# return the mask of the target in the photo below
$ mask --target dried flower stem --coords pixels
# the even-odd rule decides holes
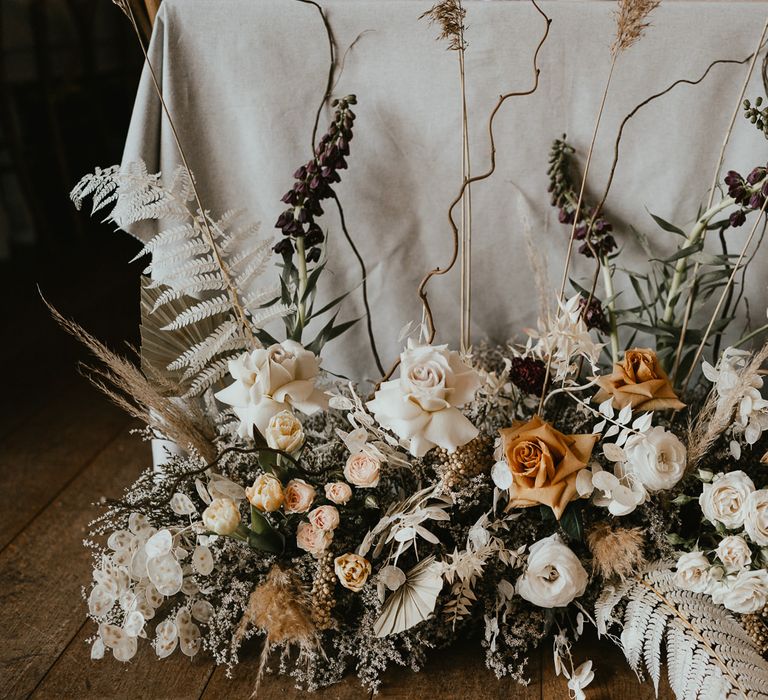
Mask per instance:
[[[728,127],[725,133],[713,176],[706,208],[709,209],[712,205],[726,149],[743,101],[746,90],[755,68],[758,56],[768,32],[768,19],[766,19],[756,47],[751,60]],[[686,306],[678,344],[676,350],[672,373],[673,377],[677,374],[682,357],[685,335],[690,321],[695,295],[691,294],[688,299]],[[697,261],[694,266],[692,277],[695,282],[702,264]],[[703,233],[702,239],[707,234]]]
[[[465,190],[461,205],[461,246],[462,250],[461,271],[461,293],[460,346],[463,353],[468,352],[471,342],[471,250],[472,228],[472,211],[471,188],[468,184]],[[471,179],[471,165],[469,139],[468,116],[465,79],[465,48],[463,47],[458,52],[459,60],[462,124],[462,181],[465,182]],[[462,44],[463,42],[463,27],[462,29]]]
[[[682,391],[685,391],[695,370],[715,322],[732,285],[748,249],[760,224],[761,219],[766,210],[766,205],[768,205],[768,198],[765,198],[761,207],[757,215],[753,226],[743,246],[726,284],[723,289],[717,304],[714,310],[692,361],[691,365],[682,385]]]
[[[130,3],[120,0],[116,0],[116,4],[122,9],[127,16],[135,32],[145,60],[156,93],[169,124],[176,147],[183,165],[189,174],[193,193],[197,207],[201,214],[205,236],[214,256],[215,261],[221,272],[235,314],[245,338],[253,348],[260,346],[255,337],[250,323],[240,302],[236,288],[221,255],[212,232],[191,170],[174,121],[163,95],[156,73],[148,55],[147,49],[143,42],[142,35]]]
[[[436,334],[436,330],[432,313],[427,297],[426,288],[432,277],[448,273],[455,264],[458,257],[459,237],[459,231],[453,216],[453,211],[462,199],[465,191],[471,184],[488,178],[495,172],[496,164],[496,149],[494,131],[494,120],[504,102],[509,98],[529,95],[535,92],[539,86],[540,69],[538,65],[538,56],[549,34],[550,25],[552,21],[540,7],[535,0],[530,0],[537,11],[544,19],[546,23],[544,32],[536,48],[533,58],[533,68],[534,82],[532,87],[527,90],[507,93],[500,96],[489,118],[488,127],[490,154],[490,168],[485,172],[467,179],[462,185],[460,191],[450,205],[448,212],[449,223],[452,231],[453,249],[452,256],[446,268],[434,268],[427,273],[418,287],[418,295],[421,301],[428,334],[426,339],[427,343],[432,343]],[[379,383],[387,380],[393,375],[400,363],[399,358]]]
[[[581,183],[568,243],[565,262],[558,297],[558,305],[564,301],[565,289],[572,257],[574,241],[588,176],[598,132],[607,99],[616,62],[619,52],[613,52],[609,71],[602,95],[594,126]],[[550,356],[547,361],[545,377],[539,404],[539,412],[541,412],[551,372],[552,357]]]

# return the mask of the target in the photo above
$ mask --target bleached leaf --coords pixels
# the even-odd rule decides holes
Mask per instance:
[[[166,619],[157,626],[156,631],[156,635],[154,645],[157,656],[162,659],[168,657],[175,650],[178,643],[178,632],[175,623],[170,619]]]
[[[199,599],[192,605],[191,612],[193,618],[205,624],[209,621],[213,614],[214,610],[212,605],[206,600]]]
[[[119,530],[113,532],[109,537],[107,541],[107,546],[114,551],[122,551],[130,548],[135,538],[133,534],[129,531],[123,530]]]
[[[101,638],[99,637],[94,640],[91,647],[90,656],[91,660],[98,660],[103,659],[105,652],[105,646]]]
[[[616,421],[622,425],[626,425],[631,420],[632,414],[632,408],[631,404],[626,404],[620,411]]]
[[[212,500],[205,486],[199,478],[195,478],[195,487],[198,494],[201,499],[206,505],[210,505]]]
[[[88,602],[90,614],[95,617],[102,617],[111,609],[116,601],[116,597],[102,585],[98,584],[93,587],[90,593]]]
[[[159,531],[146,541],[145,548],[146,554],[149,559],[163,556],[171,552],[173,542],[173,538],[169,530],[165,529]]]
[[[603,454],[609,461],[616,462],[626,461],[626,454],[624,450],[613,443],[603,443]]]
[[[192,556],[192,564],[195,571],[201,575],[206,576],[212,572],[214,564],[212,553],[207,546],[198,545],[195,549]]]
[[[145,622],[144,617],[140,611],[132,611],[126,616],[123,628],[126,634],[131,637],[135,637],[139,636],[143,629]]]
[[[172,554],[166,554],[162,556],[147,560],[147,573],[150,580],[160,593],[165,596],[170,596],[174,595],[180,591],[183,583],[183,575],[181,567]]]

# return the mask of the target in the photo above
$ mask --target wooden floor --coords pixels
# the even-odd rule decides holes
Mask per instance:
[[[129,241],[98,243],[85,260],[75,254],[22,258],[0,267],[2,317],[0,427],[0,698],[207,698],[248,698],[251,690],[255,648],[230,680],[203,655],[191,661],[178,653],[160,662],[146,643],[131,663],[123,665],[110,658],[91,662],[86,639],[95,632],[80,591],[90,580],[90,557],[80,543],[98,508],[92,504],[102,496],[118,496],[148,461],[148,447],[127,432],[131,422],[90,388],[74,367],[85,356],[48,318],[37,293],[37,283],[49,301],[115,347],[136,335],[137,270],[125,264],[135,250]],[[524,687],[496,678],[484,668],[479,649],[468,646],[436,655],[421,674],[396,669],[386,674],[381,692],[382,698],[568,698],[565,679],[555,677],[550,646],[538,651],[531,662],[531,685]],[[577,649],[576,662],[592,658],[597,677],[586,693],[590,700],[629,697],[638,700],[654,697],[652,687],[638,683],[615,648],[592,639]],[[289,679],[267,677],[259,695],[261,699],[307,697],[294,689]],[[352,677],[345,682],[310,698],[364,698],[369,696]],[[666,685],[659,697],[673,698]]]

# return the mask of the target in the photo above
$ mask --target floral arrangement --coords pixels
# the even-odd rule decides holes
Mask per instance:
[[[337,320],[344,295],[316,308],[328,256],[322,222],[324,204],[342,206],[334,190],[351,154],[355,96],[330,101],[332,121],[284,198],[277,244],[229,212],[216,219],[205,207],[185,166],[167,180],[140,164],[95,171],[80,182],[71,195],[78,206],[88,197],[123,229],[142,219],[162,222],[140,254],[150,258],[142,288],[141,367],[113,353],[69,320],[58,319],[92,348],[101,362],[92,378],[118,403],[146,423],[145,437],[164,441],[166,455],[93,522],[94,581],[84,593],[95,623],[91,657],[130,660],[145,639],[159,655],[209,653],[219,664],[237,664],[245,641],[258,637],[262,650],[253,672],[255,685],[272,662],[309,690],[332,684],[352,670],[372,689],[390,663],[420,668],[430,650],[475,633],[491,672],[525,681],[529,649],[549,638],[571,697],[582,698],[594,674],[591,660],[575,669],[570,651],[588,624],[622,648],[631,667],[658,687],[665,652],[671,686],[679,698],[766,697],[768,634],[768,403],[762,393],[768,326],[745,329],[737,339],[748,250],[766,220],[768,169],[760,162],[746,177],[717,167],[713,187],[690,232],[654,216],[658,228],[681,242],[666,259],[651,253],[647,272],[622,270],[618,228],[603,211],[616,162],[600,204],[588,204],[584,197],[594,139],[580,176],[573,147],[557,139],[550,156],[551,200],[570,232],[562,286],[523,343],[439,345],[425,286],[441,269],[428,273],[418,291],[424,305],[424,321],[404,328],[399,362],[373,387],[333,378],[321,369],[326,345],[356,324]],[[534,89],[503,95],[490,118],[491,169],[478,177],[463,163],[461,191],[449,209],[456,261],[470,218],[454,224],[453,211],[471,187],[494,170],[493,122],[503,100],[535,91],[539,77],[537,59],[551,22],[534,1],[545,28],[534,58]],[[611,66],[640,39],[658,2],[620,0]],[[428,13],[459,57],[462,90],[465,10],[459,0],[444,0]],[[594,262],[594,277],[566,294],[572,249]],[[749,223],[751,230],[739,255],[728,252],[729,231]],[[764,131],[760,98],[742,105],[748,120]],[[703,253],[712,230],[719,234],[722,251]],[[744,61],[751,75],[766,29],[754,54]]]

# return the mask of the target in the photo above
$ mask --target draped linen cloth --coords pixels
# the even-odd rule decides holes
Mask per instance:
[[[413,0],[327,0],[324,4],[342,60],[333,95],[356,94],[358,99],[349,166],[337,188],[350,232],[367,263],[374,329],[383,361],[388,366],[399,353],[398,332],[405,323],[422,318],[416,287],[427,269],[448,264],[453,248],[446,210],[460,188],[461,140],[457,55],[435,39],[440,29],[417,19],[432,3]],[[148,49],[207,209],[217,214],[236,207],[262,223],[261,236],[279,236],[273,225],[285,205],[279,199],[292,186],[292,173],[311,157],[311,130],[328,72],[328,42],[315,7],[294,0],[163,0]],[[552,296],[559,285],[569,231],[549,204],[547,169],[550,143],[565,132],[583,164],[610,61],[615,2],[558,0],[540,3],[553,22],[550,35],[540,54],[540,85],[534,95],[507,99],[496,120],[497,166],[494,176],[473,186],[473,340],[507,341],[535,323],[540,301],[524,232],[549,273]],[[682,85],[639,111],[626,127],[617,171],[606,209],[622,251],[617,265],[644,272],[649,262],[629,226],[646,235],[659,254],[668,253],[680,240],[656,226],[649,212],[688,229],[705,199],[723,137],[745,75],[746,65],[719,65],[697,86]],[[586,196],[593,203],[603,191],[620,120],[642,100],[680,78],[698,79],[714,58],[744,59],[753,49],[765,20],[766,4],[728,0],[724,2],[668,2],[653,13],[646,37],[619,58],[599,133]],[[505,0],[467,1],[466,68],[473,173],[489,168],[488,116],[501,93],[529,89],[533,82],[532,56],[545,25],[531,3]],[[180,158],[145,68],[125,146],[124,163],[143,157],[151,171],[172,172]],[[321,223],[328,233],[329,271],[321,282],[326,300],[360,284],[360,269],[343,237],[334,203],[328,200]],[[362,322],[326,350],[325,367],[351,377],[378,378]],[[432,281],[428,290],[441,342],[458,343],[459,269]],[[723,167],[745,172],[768,159],[766,139],[739,116]],[[746,286],[753,318],[764,323],[768,254],[759,250]],[[594,263],[575,254],[572,277],[589,287]],[[342,319],[363,315],[359,288],[346,299]],[[728,231],[731,250],[737,252],[749,228]],[[757,69],[746,94],[753,97],[763,90]],[[331,111],[322,109],[318,136],[327,127]],[[140,226],[132,231],[144,240],[152,231]],[[620,305],[634,304],[629,292],[617,300]]]

